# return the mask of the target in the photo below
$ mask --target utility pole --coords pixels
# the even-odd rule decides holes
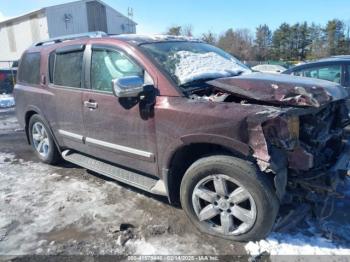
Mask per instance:
[[[128,17],[128,33],[132,33],[133,31],[134,30],[130,30],[132,23],[131,21],[133,21],[133,8],[129,7],[128,8],[128,13],[127,11]]]

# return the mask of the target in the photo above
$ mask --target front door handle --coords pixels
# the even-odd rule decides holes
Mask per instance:
[[[95,109],[99,108],[98,107],[98,103],[94,101],[90,100],[88,101],[84,101],[84,106],[92,110]]]

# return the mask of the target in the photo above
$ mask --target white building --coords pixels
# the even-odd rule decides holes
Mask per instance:
[[[96,31],[102,31],[108,34],[136,33],[136,23],[100,0],[82,0],[78,1],[44,8],[4,21],[0,22],[0,61],[16,60],[20,58],[22,52],[34,43],[51,38],[69,34],[75,34]]]

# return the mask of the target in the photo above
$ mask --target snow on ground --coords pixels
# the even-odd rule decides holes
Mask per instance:
[[[0,132],[3,131],[15,130],[20,128],[18,121],[15,115],[14,108],[2,108],[4,109],[0,109]]]
[[[14,97],[12,95],[4,94],[0,94],[0,108],[5,108],[14,107],[15,105]]]
[[[350,202],[350,178],[347,178],[346,182],[340,188],[346,198],[337,200],[335,211],[339,213],[322,223],[322,226],[329,229],[334,232],[337,237],[342,237],[341,241],[332,241],[324,237],[320,231],[315,227],[315,221],[308,221],[309,227],[302,227],[293,234],[279,233],[272,233],[267,239],[255,242],[249,242],[245,247],[248,254],[257,255],[266,252],[271,255],[350,255],[350,221],[348,217],[342,218],[342,213],[347,213],[344,215],[348,215]]]
[[[129,191],[116,183],[98,179],[92,175],[85,174],[83,169],[75,168],[64,169],[34,162],[17,159],[15,155],[10,153],[0,153],[0,255],[51,254],[120,254],[154,255],[203,254],[233,253],[230,243],[216,244],[210,238],[195,234],[189,226],[183,212],[142,194]],[[124,223],[127,228],[122,230],[120,225]],[[217,251],[217,246],[222,247],[222,251]]]
[[[195,80],[205,78],[210,78],[230,76],[237,74],[241,72],[250,71],[242,66],[236,61],[232,59],[225,58],[213,52],[203,53],[197,53],[186,51],[180,51],[175,53],[173,58],[176,62],[175,63],[175,74],[181,84],[183,84]]]

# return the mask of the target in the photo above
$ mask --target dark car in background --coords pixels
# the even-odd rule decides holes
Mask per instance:
[[[17,69],[15,68],[11,68],[9,69],[0,69],[0,94],[11,94],[13,91],[14,86],[16,81]]]
[[[321,79],[337,83],[345,87],[350,87],[350,80],[349,76],[350,70],[350,55],[344,55],[342,56],[335,56],[327,58],[322,59],[317,61],[296,66],[285,71],[283,74],[286,74]]]

